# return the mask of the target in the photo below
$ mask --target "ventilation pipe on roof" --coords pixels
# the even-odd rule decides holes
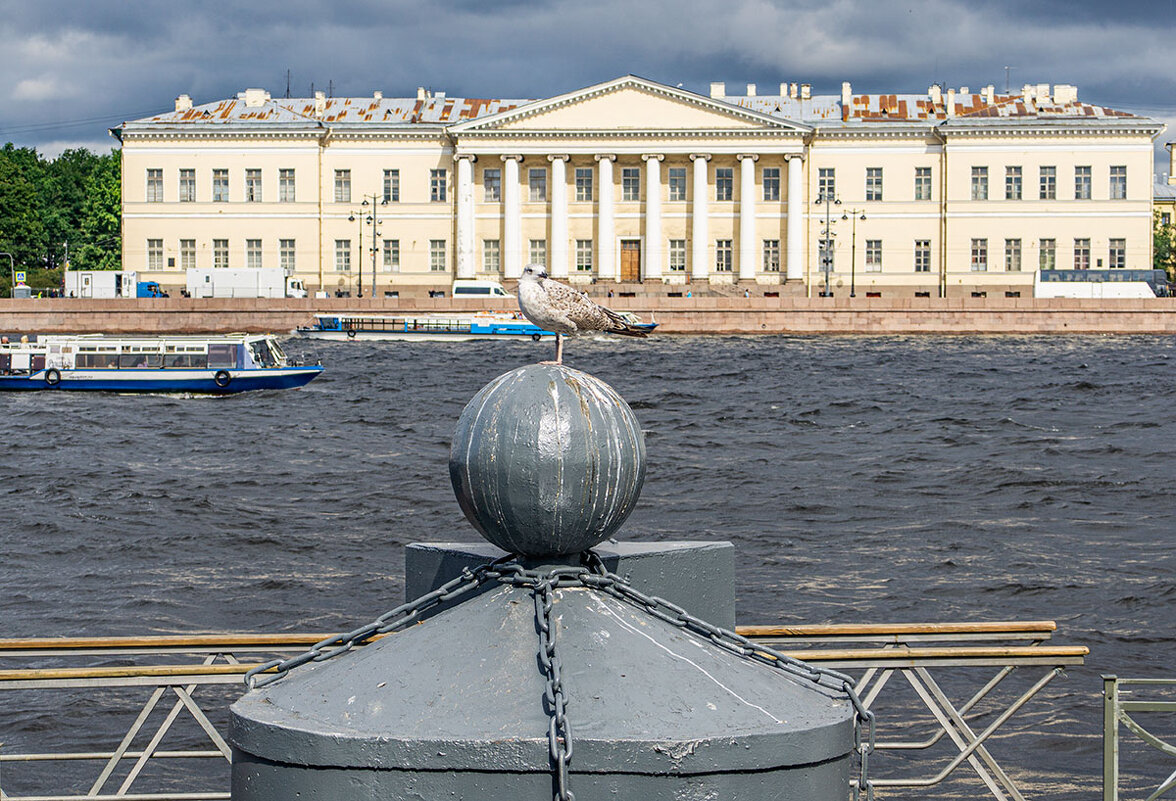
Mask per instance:
[[[945,105],[946,113],[949,118],[955,116],[955,90],[949,88],[947,91],[947,97]]]
[[[317,117],[322,117],[325,113],[326,100],[324,91],[316,91],[314,97],[314,115]]]
[[[725,82],[710,82],[710,97],[714,99],[725,99]]]
[[[376,90],[373,95],[374,99],[377,100],[381,100],[383,99],[383,95],[382,91]]]
[[[747,97],[755,97],[757,94],[757,87],[755,83],[747,83]]]
[[[995,86],[990,84],[985,87],[982,91],[983,99],[984,103],[990,105],[995,103]]]
[[[850,82],[843,82],[841,86],[841,102],[844,108],[852,105],[852,88]]]
[[[800,85],[800,100],[807,100],[811,99],[811,85],[806,83]]]
[[[181,112],[191,110],[193,106],[191,97],[187,94],[180,94],[175,100],[175,112]]]

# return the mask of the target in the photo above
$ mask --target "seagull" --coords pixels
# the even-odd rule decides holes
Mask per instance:
[[[550,279],[542,266],[533,264],[525,266],[518,285],[518,301],[521,312],[530,321],[544,330],[556,332],[556,357],[554,362],[544,362],[551,364],[562,364],[563,336],[595,332],[614,333],[626,336],[647,337],[648,330],[634,325],[615,312],[594,302],[584,293]]]

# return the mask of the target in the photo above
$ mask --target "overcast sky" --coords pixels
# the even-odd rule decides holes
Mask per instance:
[[[1002,92],[1007,82],[1015,89],[1026,83],[1076,83],[1081,100],[1148,115],[1170,124],[1158,143],[1176,139],[1176,75],[1171,58],[1176,31],[1176,0],[825,0],[448,0],[261,0],[206,2],[199,0],[0,0],[0,141],[34,147],[50,158],[75,145],[105,152],[115,144],[105,130],[123,121],[171,109],[177,94],[189,93],[197,104],[230,97],[250,86],[283,95],[302,96],[332,87],[334,95],[412,96],[418,85],[467,97],[541,98],[573,90],[629,73],[706,94],[711,81],[726,81],[732,94],[755,82],[766,95],[783,81],[811,82],[815,94],[837,93],[846,79],[857,92],[924,92],[932,82],[977,89],[991,82]]]

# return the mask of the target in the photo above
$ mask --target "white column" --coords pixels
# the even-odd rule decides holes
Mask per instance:
[[[710,271],[708,256],[709,241],[708,212],[709,189],[708,184],[708,168],[709,154],[694,154],[690,156],[693,161],[692,243],[691,248],[691,275],[693,279],[707,279]]]
[[[798,155],[790,155],[787,160],[788,179],[786,223],[786,281],[803,281],[803,217],[804,213],[803,188],[803,158]]]
[[[599,164],[598,175],[599,180],[597,224],[598,228],[597,243],[597,277],[601,279],[618,280],[614,255],[615,245],[613,166],[616,155],[596,155]]]
[[[740,160],[741,177],[740,188],[740,218],[739,235],[740,239],[738,272],[739,280],[754,280],[756,276],[756,256],[757,250],[756,227],[755,165],[759,155],[749,154],[741,154],[736,157]]]
[[[569,275],[568,224],[568,200],[566,174],[566,165],[569,155],[548,155],[548,159],[552,164],[551,203],[551,244],[549,250],[549,260],[548,271],[551,276],[557,278],[565,278]]]
[[[665,156],[658,154],[642,155],[647,164],[645,216],[645,255],[643,261],[643,277],[659,281],[662,277],[663,263],[662,215],[660,165]]]
[[[456,277],[460,279],[474,278],[476,273],[474,216],[473,163],[477,157],[467,154],[455,156],[457,169],[456,220],[457,256]]]
[[[522,276],[521,218],[519,172],[519,166],[523,156],[515,155],[502,155],[504,166],[501,189],[503,206],[503,236],[502,249],[503,273],[505,278],[518,278]]]

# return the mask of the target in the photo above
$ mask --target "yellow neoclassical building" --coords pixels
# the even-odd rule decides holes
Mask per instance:
[[[181,285],[186,267],[282,267],[313,290],[381,296],[412,287],[443,287],[456,278],[518,278],[525,263],[544,263],[551,275],[576,283],[643,285],[648,292],[679,284],[736,285],[749,290],[890,297],[1031,294],[1036,269],[1150,267],[1153,145],[1163,126],[1155,120],[1080,102],[1074,86],[1027,85],[1017,94],[933,88],[924,94],[861,95],[844,83],[840,95],[813,96],[807,84],[781,84],[775,94],[727,94],[725,84],[712,84],[708,97],[630,75],[556,97],[541,100],[456,98],[421,89],[410,98],[275,98],[259,88],[201,106],[181,94],[173,112],[125,123],[111,132],[123,143],[123,268],[149,273],[166,285]]]

